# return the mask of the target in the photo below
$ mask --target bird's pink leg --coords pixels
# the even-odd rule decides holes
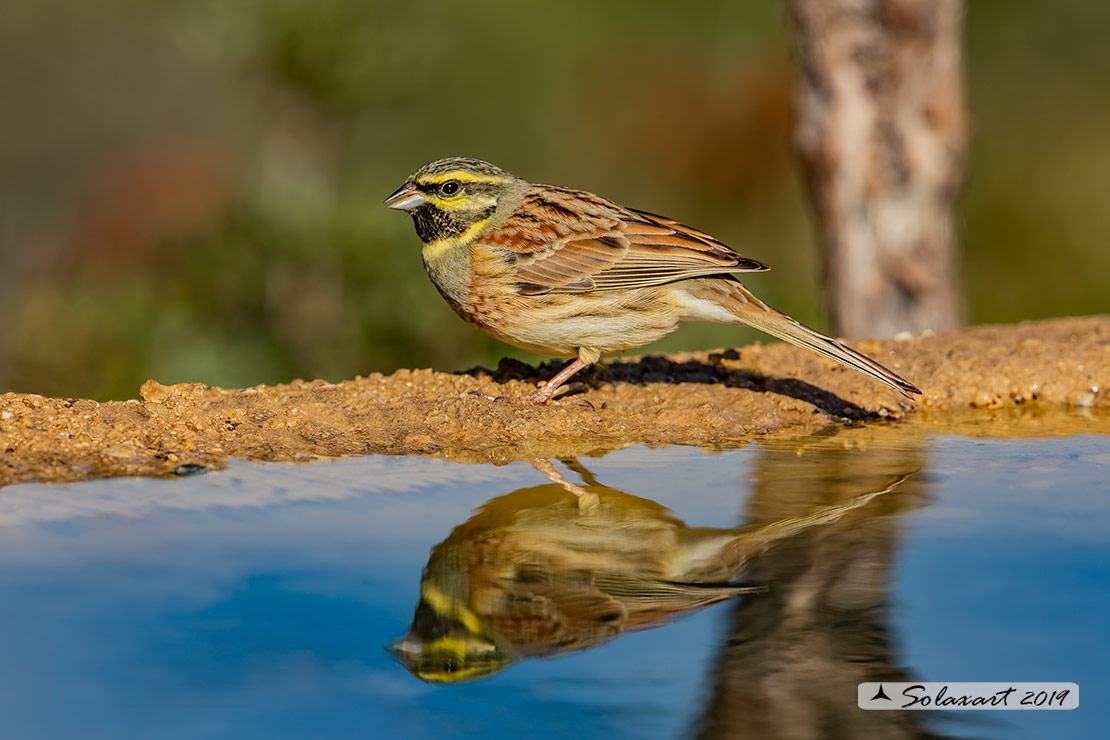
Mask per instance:
[[[579,509],[591,508],[599,504],[599,498],[597,494],[589,491],[567,480],[554,466],[548,459],[537,458],[530,461],[534,468],[543,473],[548,479],[576,496]]]
[[[563,405],[563,403],[553,399],[556,390],[577,372],[587,365],[580,359],[575,359],[549,380],[532,393],[522,397],[492,397],[485,394],[478,394],[490,400],[518,405]],[[571,401],[576,404],[587,403],[583,401]]]

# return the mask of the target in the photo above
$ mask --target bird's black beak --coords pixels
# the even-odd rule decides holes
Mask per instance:
[[[410,211],[426,203],[427,199],[424,195],[412,188],[413,187],[407,182],[387,198],[384,202],[389,208],[399,210]]]

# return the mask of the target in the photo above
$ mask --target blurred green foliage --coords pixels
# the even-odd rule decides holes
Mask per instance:
[[[75,0],[20,0],[0,36],[0,97],[14,102],[0,135],[0,265],[7,277],[0,304],[8,328],[0,338],[0,389],[97,398],[130,398],[148,376],[163,382],[201,381],[233,388],[314,376],[333,380],[405,366],[462,369],[507,355],[536,360],[482,335],[456,318],[423,274],[410,219],[380,203],[417,165],[450,154],[482,157],[533,180],[580,187],[699,226],[775,269],[748,282],[760,296],[804,322],[823,327],[817,258],[809,212],[790,150],[791,53],[785,19],[778,3],[622,1],[545,3],[244,0],[238,3],[107,0],[91,9]],[[975,323],[1105,311],[1110,213],[1100,202],[1110,164],[1108,76],[1110,53],[1102,39],[1110,13],[1101,1],[968,3],[967,47],[973,154],[963,211],[966,282]],[[760,335],[724,327],[690,326],[643,352],[745,344]],[[67,67],[50,66],[40,46],[48,38],[66,41]],[[38,77],[37,97],[16,96],[28,73]]]

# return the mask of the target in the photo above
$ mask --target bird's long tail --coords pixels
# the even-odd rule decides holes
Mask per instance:
[[[814,528],[837,522],[851,512],[864,507],[874,499],[892,492],[918,471],[899,475],[881,488],[857,495],[843,503],[815,507],[805,515],[768,522],[747,524],[730,531],[705,528],[689,528],[679,535],[683,543],[682,552],[690,562],[679,563],[685,580],[702,581],[713,579],[720,581],[732,581],[741,576],[751,560],[781,542]]]
[[[837,341],[803,325],[788,316],[768,306],[753,295],[738,280],[718,280],[704,281],[705,288],[716,292],[716,301],[742,322],[789,343],[808,349],[863,373],[897,390],[909,399],[921,392],[917,387],[871,358]],[[704,297],[695,292],[690,292],[697,297]]]

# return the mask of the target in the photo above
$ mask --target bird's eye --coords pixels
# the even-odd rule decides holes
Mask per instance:
[[[460,183],[456,180],[449,180],[440,185],[440,192],[446,196],[452,196],[456,194],[460,191],[461,187]]]

